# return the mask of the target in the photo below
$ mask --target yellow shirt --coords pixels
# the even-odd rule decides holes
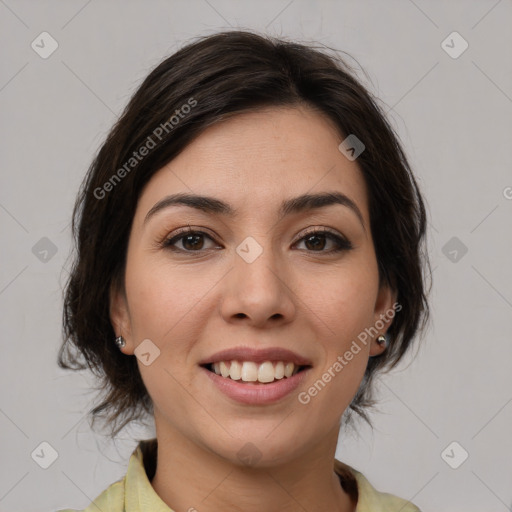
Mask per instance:
[[[156,439],[140,441],[130,458],[126,474],[124,478],[112,484],[104,491],[83,511],[68,509],[57,511],[60,512],[121,512],[174,512],[161,499],[154,490],[150,481],[154,475],[156,464]],[[356,512],[421,512],[419,508],[405,500],[390,494],[380,492],[373,488],[364,475],[351,467],[335,459],[334,464],[334,469],[340,479],[341,485],[357,504]]]

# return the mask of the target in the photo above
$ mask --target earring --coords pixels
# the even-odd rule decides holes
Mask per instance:
[[[387,346],[387,340],[385,336],[383,335],[379,335],[376,340],[379,345],[384,347],[385,349]]]
[[[117,337],[116,336],[115,342],[117,346],[119,349],[123,348],[126,344],[126,343],[123,337],[121,336]]]

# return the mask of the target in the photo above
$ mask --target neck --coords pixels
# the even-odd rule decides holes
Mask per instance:
[[[326,442],[322,443],[312,451],[279,465],[260,468],[236,464],[192,442],[175,431],[165,431],[165,435],[157,430],[157,463],[155,475],[151,482],[156,493],[171,509],[179,511],[216,512],[223,510],[250,512],[293,512],[305,510],[310,512],[329,510],[335,512],[355,512],[355,505],[342,487],[338,476],[334,473],[333,466],[337,437],[337,431],[333,445],[326,452]]]

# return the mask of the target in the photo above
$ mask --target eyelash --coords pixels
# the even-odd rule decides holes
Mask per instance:
[[[307,251],[307,252],[323,254],[329,254],[336,253],[353,249],[351,242],[344,238],[326,229],[318,229],[314,228],[306,233],[296,243],[296,244],[312,236],[323,235],[337,244],[337,248],[327,251],[322,250],[318,251]],[[187,236],[196,235],[203,235],[213,241],[214,241],[207,233],[194,230],[189,227],[179,231],[174,237],[164,239],[161,246],[175,252],[188,253],[201,253],[206,250],[200,250],[196,251],[177,248],[173,246],[176,242],[183,239]]]

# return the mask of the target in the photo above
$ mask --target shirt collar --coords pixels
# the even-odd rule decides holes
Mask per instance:
[[[156,439],[145,441],[141,441],[132,454],[129,461],[125,481],[125,502],[124,506],[125,512],[139,512],[143,511],[160,512],[174,512],[158,495],[153,488],[146,472],[145,464],[143,458],[143,452],[148,457],[151,452],[156,453]],[[145,460],[148,464],[157,461],[151,461]]]
[[[157,443],[156,439],[141,441],[133,452],[130,458],[125,478],[124,507],[124,512],[139,512],[147,510],[154,512],[174,512],[158,495],[153,488],[150,481],[153,477],[156,464]],[[350,466],[335,459],[334,464],[334,470],[340,479],[340,483],[348,494],[354,496],[354,501],[357,500],[356,512],[377,512],[385,509],[385,504],[405,504],[403,512],[418,510],[415,506],[401,499],[375,490],[364,475]],[[407,505],[412,505],[410,509]]]

